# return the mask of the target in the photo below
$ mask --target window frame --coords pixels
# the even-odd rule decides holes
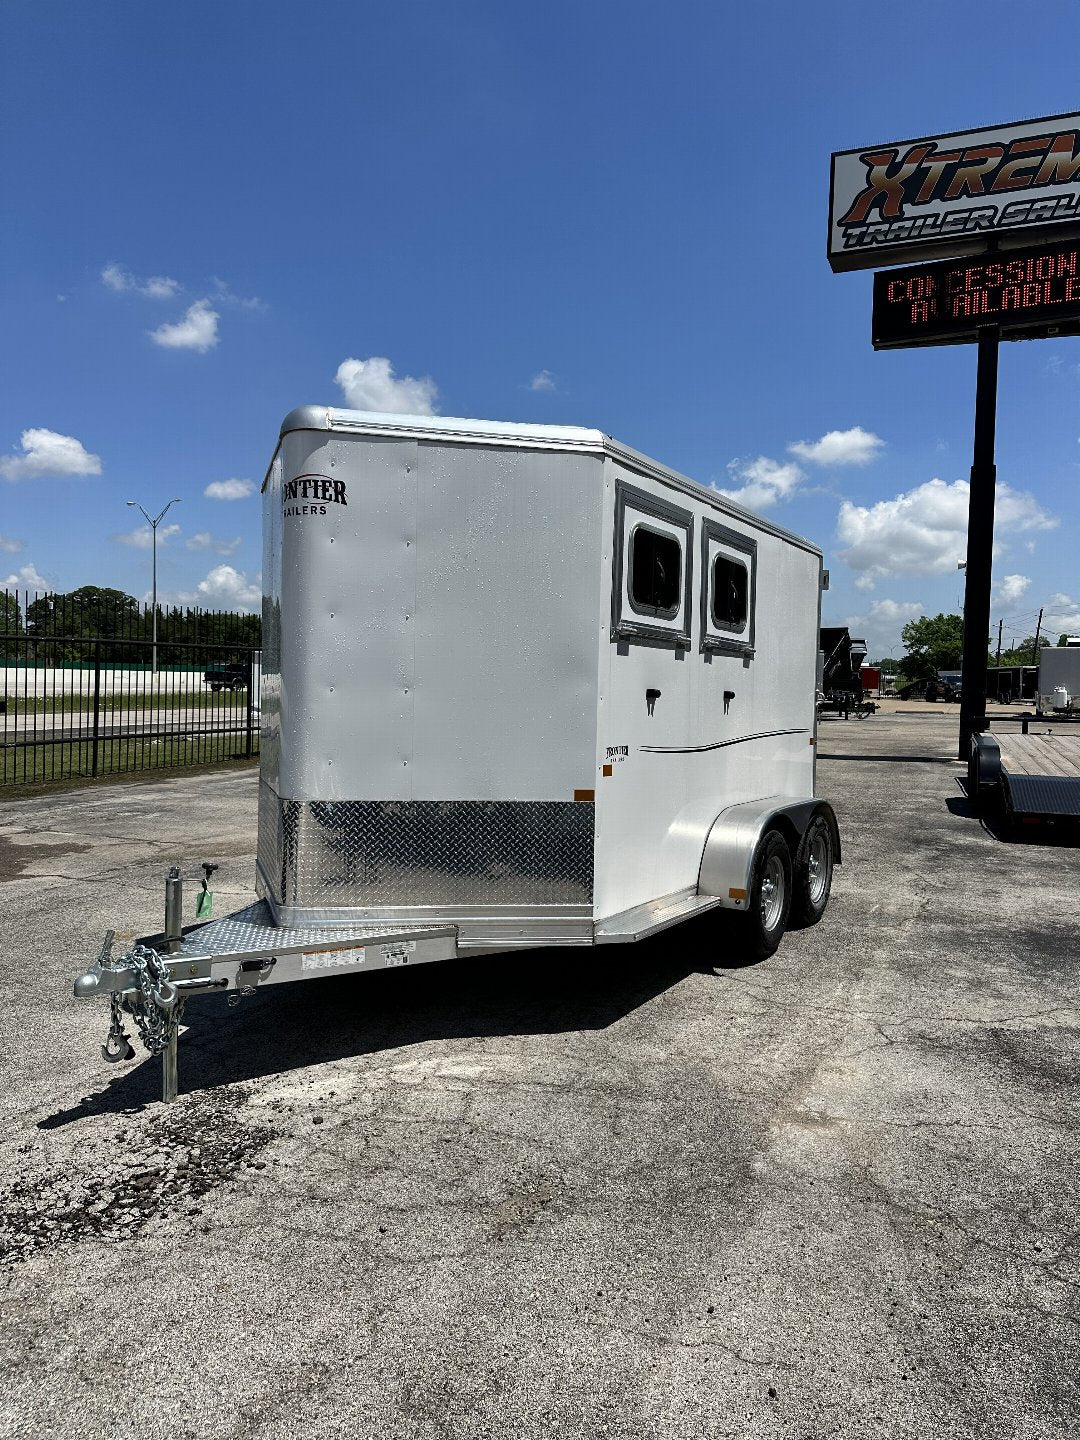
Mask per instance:
[[[615,483],[615,503],[610,637],[612,641],[631,641],[688,650],[691,644],[694,550],[693,544],[694,516],[691,512],[630,484],[617,475]],[[632,538],[639,527],[667,537],[672,529],[680,533],[670,536],[680,544],[682,572],[679,603],[670,616],[650,608],[644,610],[633,601],[629,584],[629,566]],[[658,530],[648,524],[649,520],[659,521],[671,530]],[[628,510],[633,522],[628,533],[626,523]]]
[[[706,517],[702,523],[701,547],[702,581],[700,599],[700,652],[735,655],[748,659],[755,654],[755,640],[758,544],[756,538],[742,534]],[[715,621],[713,617],[713,569],[716,556],[725,552],[736,552],[726,557],[744,564],[748,573],[746,622],[738,630]],[[710,542],[714,542],[722,550],[712,551]]]

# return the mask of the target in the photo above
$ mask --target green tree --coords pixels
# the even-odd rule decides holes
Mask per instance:
[[[959,614],[939,614],[933,617],[925,616],[910,621],[902,628],[901,637],[907,653],[899,664],[903,675],[910,680],[929,679],[942,670],[958,670],[961,665],[963,649],[963,619]]]
[[[142,619],[138,601],[126,593],[113,588],[87,585],[70,592],[50,593],[35,598],[26,608],[26,629],[31,638],[54,638],[48,654],[53,663],[89,661],[94,653],[94,642],[100,640],[139,639],[142,633]],[[101,652],[101,659],[120,660],[125,647],[104,645]]]
[[[19,639],[24,633],[21,610],[16,593],[0,591],[0,652],[6,660],[16,659],[20,656]]]

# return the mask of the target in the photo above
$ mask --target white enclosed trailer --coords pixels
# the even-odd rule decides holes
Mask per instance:
[[[1068,714],[1080,711],[1080,643],[1071,637],[1065,646],[1046,646],[1039,651],[1036,708],[1038,714]]]
[[[372,414],[307,406],[288,415],[264,483],[262,718],[257,877],[260,905],[181,934],[175,902],[164,936],[119,960],[104,957],[76,982],[77,993],[114,993],[109,1058],[123,1058],[122,1011],[167,1010],[151,1042],[175,1065],[175,1014],[190,989],[233,989],[489,951],[633,941],[696,913],[716,909],[715,954],[772,953],[790,921],[812,924],[824,911],[840,846],[833,810],[815,795],[815,700],[822,566],[819,549],[595,430]]]

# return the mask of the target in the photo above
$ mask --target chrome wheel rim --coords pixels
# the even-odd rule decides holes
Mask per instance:
[[[785,878],[783,865],[779,856],[773,855],[767,860],[762,875],[760,895],[761,920],[763,930],[768,933],[775,929],[780,922],[783,912],[785,900]]]
[[[808,890],[810,900],[816,907],[824,899],[829,875],[830,846],[827,834],[822,830],[811,837],[807,858]]]

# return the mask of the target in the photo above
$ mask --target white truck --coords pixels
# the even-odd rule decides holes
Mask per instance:
[[[814,924],[824,913],[841,844],[832,806],[815,796],[815,683],[823,570],[819,549],[593,429],[372,414],[310,406],[287,415],[264,484],[264,590],[257,902],[236,916],[182,929],[178,874],[168,881],[166,933],[114,960],[109,949],[76,983],[76,994],[110,993],[114,1014],[106,1058],[130,1057],[124,1017],[132,1017],[149,1049],[164,1054],[166,1099],[176,1092],[176,1026],[186,998],[205,989],[232,990],[488,952],[631,942],[700,912],[716,911],[715,956],[772,954],[789,924]]]

